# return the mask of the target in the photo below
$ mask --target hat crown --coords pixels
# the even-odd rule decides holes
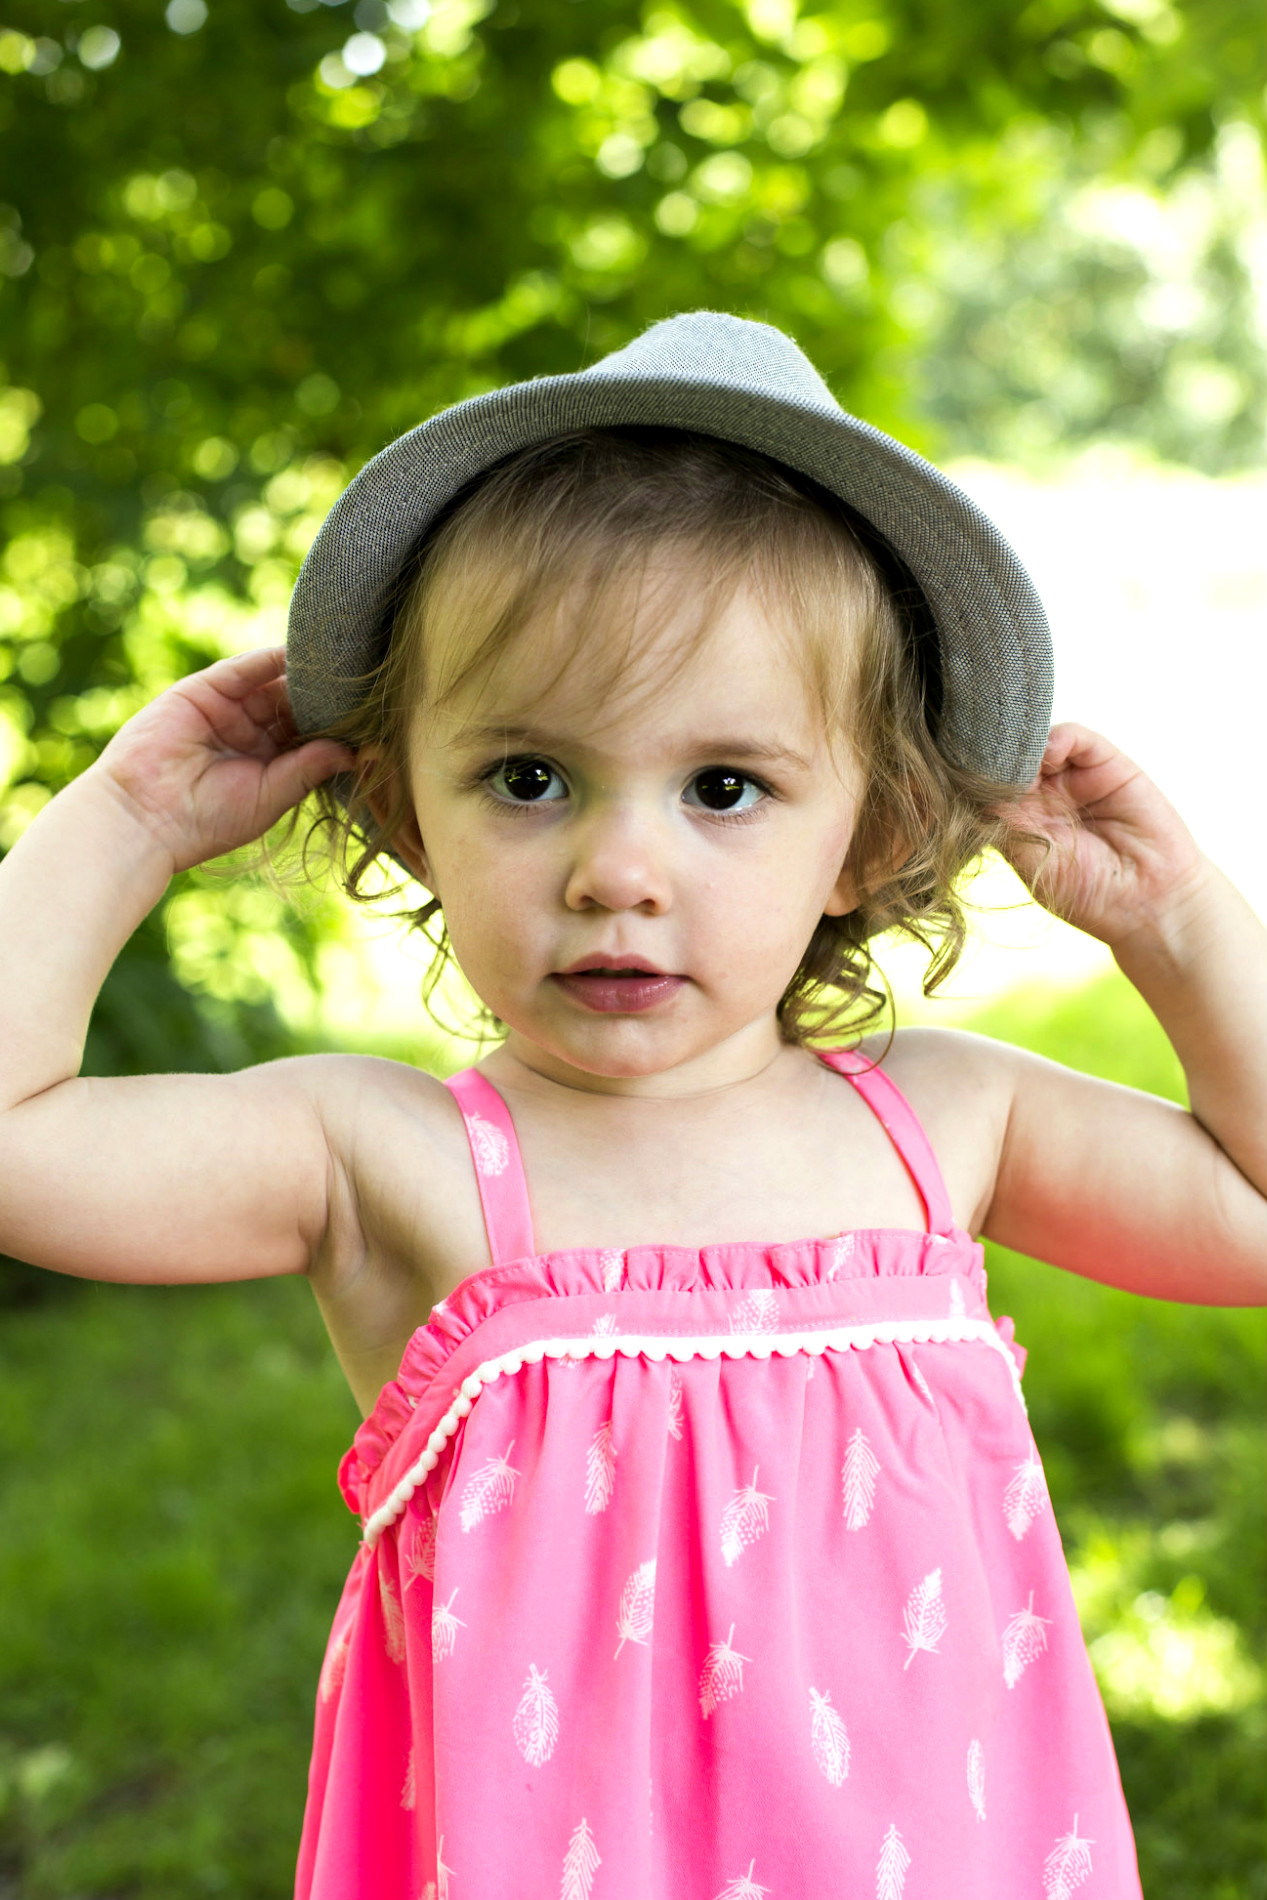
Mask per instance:
[[[793,339],[767,324],[707,309],[669,317],[583,371],[534,379],[468,398],[409,431],[366,464],[340,499],[308,552],[292,602],[287,656],[291,698],[299,731],[316,731],[353,712],[390,639],[395,589],[433,524],[473,480],[512,453],[578,430],[667,426],[738,443],[815,480],[862,518],[904,563],[936,626],[944,691],[935,736],[946,755],[1006,785],[1028,786],[1039,768],[1051,707],[1051,642],[1041,604],[1020,563],[996,528],[954,484],[913,451],[845,411]]]
[[[714,311],[694,311],[661,320],[584,372],[585,379],[670,380],[766,394],[788,403],[841,415],[840,406],[813,365],[791,338],[770,325]]]

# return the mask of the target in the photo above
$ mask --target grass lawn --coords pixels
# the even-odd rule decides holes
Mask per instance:
[[[202,1289],[68,1288],[0,1312],[0,1900],[171,1900],[183,1896],[284,1900],[291,1890],[316,1675],[329,1618],[355,1543],[355,1527],[334,1490],[334,1468],[356,1420],[305,1285],[290,1282]],[[1267,1314],[1168,1307],[1103,1289],[991,1249],[993,1310],[1012,1313],[1031,1354],[1025,1384],[1093,1653],[1111,1712],[1149,1900],[1267,1900],[1262,1818],[1263,1682],[1265,1441],[1262,1426]],[[1158,1028],[1116,978],[1074,998],[998,1006],[981,1026],[1104,1075],[1174,1095],[1181,1079]]]

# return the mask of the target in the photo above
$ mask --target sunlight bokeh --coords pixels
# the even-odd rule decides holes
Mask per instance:
[[[1071,1564],[1071,1580],[1089,1650],[1107,1708],[1112,1716],[1155,1718],[1176,1723],[1246,1709],[1263,1695],[1263,1670],[1249,1653],[1237,1624],[1213,1612],[1205,1600],[1205,1585],[1195,1573],[1183,1576],[1169,1593],[1140,1587],[1141,1576],[1156,1562],[1156,1545],[1165,1550],[1168,1534],[1178,1533],[1194,1551],[1192,1526],[1182,1523],[1151,1531],[1140,1524],[1101,1523],[1081,1544]]]

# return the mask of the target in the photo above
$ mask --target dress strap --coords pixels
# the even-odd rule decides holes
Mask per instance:
[[[445,1084],[456,1099],[465,1124],[485,1220],[491,1258],[494,1265],[531,1256],[535,1250],[526,1179],[512,1119],[502,1095],[473,1067],[448,1078]]]
[[[952,1210],[942,1174],[925,1133],[912,1108],[891,1078],[879,1067],[855,1050],[819,1051],[821,1061],[846,1076],[884,1128],[911,1177],[924,1204],[929,1233],[948,1236],[955,1230]]]

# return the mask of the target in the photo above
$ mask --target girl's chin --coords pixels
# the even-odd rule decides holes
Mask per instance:
[[[720,1024],[711,1032],[700,1022],[669,1021],[661,1011],[632,1014],[589,1012],[567,1007],[565,1021],[554,1011],[549,1022],[509,1020],[508,1051],[528,1067],[562,1081],[569,1074],[598,1081],[634,1082],[705,1067],[728,1045],[742,1074],[750,1074],[754,1055],[750,1043],[755,1035],[779,1048],[781,1041],[773,1008],[757,1022]],[[769,1057],[763,1046],[760,1067]]]
[[[566,1070],[598,1080],[631,1081],[667,1073],[696,1057],[702,1051],[682,1045],[676,1038],[670,1044],[658,1037],[601,1034],[571,1038],[554,1035],[518,1039],[513,1051],[530,1065],[560,1074]]]

